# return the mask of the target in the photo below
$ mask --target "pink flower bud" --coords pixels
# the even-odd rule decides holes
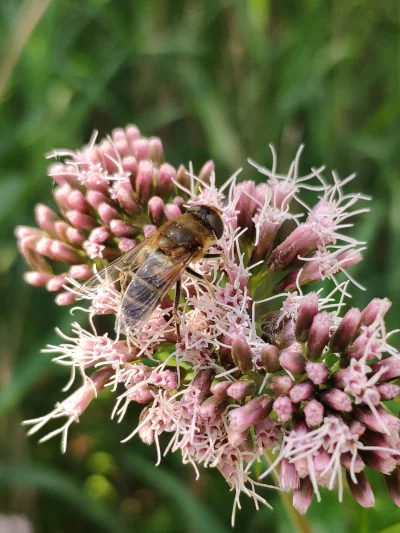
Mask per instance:
[[[378,455],[375,451],[363,451],[361,454],[363,459],[367,466],[377,471],[387,475],[394,471],[396,467],[396,459],[390,455],[383,457],[382,455]]]
[[[149,141],[149,155],[151,160],[158,166],[164,161],[163,145],[161,140],[157,137],[152,137]]]
[[[119,203],[124,210],[131,216],[136,216],[140,213],[141,209],[140,205],[135,197],[131,183],[124,183],[117,184],[114,190]]]
[[[232,431],[243,432],[255,424],[268,416],[272,408],[272,398],[266,395],[262,395],[249,401],[248,403],[241,407],[231,410],[228,415],[229,424]]]
[[[228,396],[238,401],[244,400],[248,396],[252,396],[255,392],[255,382],[252,380],[242,380],[234,382],[230,385],[226,392]]]
[[[400,386],[396,384],[388,383],[384,383],[382,384],[377,386],[377,388],[381,398],[381,400],[386,401],[392,400],[399,396],[400,392]]]
[[[89,241],[93,243],[102,244],[111,238],[111,234],[109,230],[109,229],[104,226],[100,226],[96,228],[90,233],[89,240]]]
[[[400,508],[400,467],[397,465],[396,469],[389,474],[384,476],[385,481],[390,497],[395,504]]]
[[[320,399],[325,405],[334,410],[339,411],[351,412],[353,407],[350,397],[342,391],[338,389],[332,388],[334,389],[327,389],[322,391],[320,395]]]
[[[51,280],[53,276],[54,275],[42,272],[33,271],[31,272],[25,272],[23,276],[25,282],[33,286],[38,287],[45,287],[49,280]]]
[[[377,407],[376,410],[381,421],[381,423],[377,418],[373,412],[367,407],[363,406],[357,406],[354,410],[354,417],[369,429],[380,433],[395,434],[400,431],[400,420],[395,416],[387,412],[381,407]]]
[[[140,161],[138,168],[138,173],[136,179],[136,190],[139,202],[139,203],[143,205],[147,203],[152,193],[153,187],[154,177],[156,173],[155,169],[151,161],[143,160],[145,161]]]
[[[317,363],[308,362],[306,365],[306,371],[309,378],[315,385],[320,385],[324,383],[327,379],[331,371],[327,367],[325,362]]]
[[[71,267],[68,273],[68,275],[70,278],[79,280],[84,281],[88,280],[93,274],[92,268],[85,264],[79,264],[81,265],[77,265],[71,266]]]
[[[291,399],[294,403],[300,403],[306,400],[310,397],[313,392],[314,388],[312,383],[308,381],[304,381],[295,385],[290,391],[289,395]]]
[[[151,220],[154,224],[158,226],[162,225],[165,221],[164,207],[164,203],[162,199],[157,196],[153,196],[148,203],[148,210]]]
[[[165,205],[164,210],[165,216],[167,220],[171,220],[181,215],[182,213],[180,209],[176,204],[172,203],[169,203]]]
[[[83,243],[85,239],[85,238],[81,231],[80,232],[77,228],[69,227],[68,228],[66,232],[66,237],[70,244],[74,245],[72,246],[80,247]]]
[[[321,403],[314,399],[307,403],[307,404],[304,408],[304,412],[306,424],[311,428],[319,425],[323,422],[324,414],[324,407]]]
[[[302,353],[301,346],[299,343],[295,342],[291,346],[281,351],[279,359],[281,366],[288,371],[294,373],[300,373],[304,371],[306,360]]]
[[[261,348],[261,361],[264,368],[268,373],[274,373],[280,370],[279,356],[279,350],[273,345],[266,345]]]
[[[252,370],[253,368],[252,354],[244,338],[242,337],[236,337],[232,343],[232,357],[235,364],[243,374],[246,374]]]
[[[359,455],[356,455],[354,460],[352,453],[351,455],[350,451],[342,454],[340,458],[341,462],[342,465],[350,472],[355,471],[353,472],[357,473],[361,472],[365,467],[365,463]]]
[[[361,313],[361,324],[365,326],[369,326],[376,320],[378,316],[382,319],[390,308],[392,303],[386,298],[382,299],[378,298],[374,298]]]
[[[279,419],[283,422],[288,422],[297,409],[297,406],[293,403],[291,401],[287,396],[281,395],[273,401],[273,409],[276,413]]]
[[[372,365],[373,372],[377,372],[381,369],[385,367],[386,369],[382,375],[380,381],[389,380],[394,379],[400,377],[400,354],[396,354],[391,356]]]
[[[329,313],[323,312],[316,315],[313,320],[309,333],[307,340],[307,358],[313,361],[317,360],[321,357],[323,350],[327,343],[329,339],[331,320]]]
[[[59,240],[63,241],[67,241],[68,240],[67,235],[68,229],[72,228],[71,227],[70,225],[63,221],[60,220],[54,223],[54,237]]]
[[[102,192],[95,190],[90,190],[86,193],[86,197],[87,203],[97,211],[102,203],[110,203],[110,198],[105,194]]]
[[[225,409],[226,405],[223,401],[221,403],[220,399],[215,396],[211,396],[202,403],[200,407],[200,414],[202,418],[206,420],[215,418],[217,416],[223,413]]]
[[[355,336],[360,324],[361,316],[361,311],[357,308],[350,308],[347,312],[342,319],[331,340],[331,350],[334,352],[338,352],[342,351],[351,343]]]
[[[187,169],[182,165],[180,165],[177,170],[175,179],[177,183],[190,190],[190,178]]]
[[[115,219],[119,219],[120,217],[118,211],[111,206],[107,203],[103,203],[99,205],[98,211],[99,215],[104,224],[109,225],[112,220]]]
[[[313,495],[314,493],[311,481],[310,481],[309,477],[305,477],[300,480],[300,484],[299,489],[295,490],[293,497],[293,505],[297,511],[301,514],[305,514],[310,505],[312,501]]]
[[[226,393],[227,389],[231,386],[232,382],[228,381],[223,381],[225,382],[219,382],[213,385],[212,385],[210,390],[212,394],[218,398],[220,400],[224,399],[226,397]]]
[[[109,224],[111,232],[118,237],[133,237],[139,235],[139,228],[131,225],[119,219],[111,220]]]
[[[162,164],[159,170],[159,177],[158,182],[156,188],[156,194],[160,197],[164,199],[168,198],[171,195],[175,185],[172,180],[176,178],[176,170],[171,165],[167,164]]]
[[[364,472],[361,472],[355,475],[357,480],[357,483],[354,482],[349,472],[347,470],[346,474],[347,482],[352,494],[355,499],[362,507],[367,508],[374,506],[375,500],[373,492],[370,484]]]
[[[46,287],[49,292],[55,292],[60,290],[66,282],[65,276],[61,275],[59,276],[55,276],[51,279],[47,283]]]
[[[215,373],[210,369],[200,370],[197,374],[192,381],[191,386],[193,389],[197,389],[199,392],[198,400],[200,405],[204,401],[206,396],[209,394],[211,385],[214,378]]]
[[[138,161],[145,160],[149,159],[149,143],[148,139],[142,138],[138,138],[140,139],[135,140],[132,145],[134,155]]]
[[[72,292],[68,291],[64,291],[64,292],[58,294],[55,299],[55,303],[60,306],[65,306],[70,305],[75,302],[75,296]]]
[[[293,380],[291,379],[289,375],[282,375],[280,376],[275,376],[273,377],[269,386],[272,391],[276,394],[282,394],[287,395],[293,386],[294,384]]]
[[[57,233],[55,229],[55,223],[61,220],[60,219],[59,216],[50,208],[43,204],[38,204],[35,208],[35,215],[39,226],[48,233],[51,237],[57,237]]]
[[[251,240],[254,228],[254,222],[252,221],[257,205],[255,201],[255,183],[252,181],[245,181],[236,185],[235,193],[238,197],[236,209],[238,211],[237,222],[238,227],[243,228],[248,228],[244,236]]]
[[[96,221],[90,215],[82,213],[76,210],[67,211],[65,215],[68,221],[75,227],[79,229],[90,230],[96,227],[97,225]]]
[[[70,193],[74,190],[66,183],[60,187],[58,187],[54,190],[53,194],[54,198],[58,205],[62,212],[63,211],[70,209],[69,200]]]
[[[278,247],[274,249],[268,261],[268,266],[271,271],[280,271],[284,270],[296,259],[298,255],[306,256],[317,248],[318,238],[314,229],[310,224],[305,223],[299,225]]]
[[[282,489],[286,492],[291,492],[298,489],[300,485],[300,481],[298,473],[295,468],[294,464],[289,462],[288,459],[283,459],[280,464],[279,473],[280,484]]]
[[[85,212],[89,210],[89,205],[85,197],[81,191],[77,189],[73,189],[75,190],[72,190],[68,197],[68,203],[70,208],[81,212]]]
[[[60,241],[53,241],[51,245],[51,253],[55,260],[66,263],[71,264],[79,264],[82,260],[82,256],[71,247],[68,245]]]
[[[314,318],[318,313],[318,295],[315,293],[310,293],[302,298],[298,310],[298,314],[296,322],[295,331],[295,335],[298,340],[302,342],[306,341]]]
[[[199,179],[204,183],[209,184],[212,173],[215,171],[215,165],[213,161],[209,159],[202,167],[198,175]]]
[[[148,224],[143,226],[143,232],[146,239],[149,238],[157,232],[157,226]]]
[[[120,238],[120,240],[118,246],[120,250],[124,253],[128,252],[129,251],[134,248],[137,244],[137,242],[133,239],[124,238]]]
[[[57,241],[54,241],[54,240],[47,237],[43,237],[37,242],[36,247],[36,251],[42,255],[43,255],[52,259],[55,259],[52,250],[52,244]]]
[[[247,429],[241,432],[232,430],[231,428],[228,428],[228,440],[229,444],[235,448],[239,447],[239,446],[245,442],[249,434],[249,429]]]
[[[141,134],[139,128],[135,125],[129,125],[125,127],[125,133],[126,137],[130,143],[134,143],[133,142],[141,137]]]

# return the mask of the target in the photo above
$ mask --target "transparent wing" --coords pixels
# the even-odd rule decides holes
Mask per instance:
[[[106,287],[115,283],[121,276],[121,274],[134,272],[140,265],[138,261],[140,255],[143,254],[145,248],[150,245],[151,238],[143,241],[134,248],[126,253],[120,256],[107,266],[103,268],[77,289],[76,293],[78,299],[92,299],[95,294],[102,288]]]
[[[116,329],[122,333],[126,334],[131,330],[140,328],[150,317],[160,302],[179,278],[194,256],[194,252],[188,252],[184,251],[173,257],[167,256],[156,249],[145,261],[132,276],[132,280],[124,294],[117,322]]]

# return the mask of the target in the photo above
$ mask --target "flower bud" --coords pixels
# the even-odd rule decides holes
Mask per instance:
[[[156,194],[163,199],[167,199],[171,195],[175,185],[172,180],[176,179],[176,171],[174,167],[168,164],[163,164],[159,170],[159,177],[158,182],[156,186]]]
[[[55,276],[50,279],[49,280],[46,285],[47,290],[50,292],[54,292],[58,291],[65,285],[66,281],[65,276],[61,275],[57,276]]]
[[[367,508],[374,506],[375,500],[373,492],[370,484],[364,472],[361,472],[355,475],[357,483],[354,482],[350,473],[351,472],[346,471],[346,476],[348,485],[355,499],[362,507]]]
[[[240,380],[232,383],[226,391],[227,395],[234,399],[238,401],[242,401],[248,396],[252,396],[255,392],[255,382],[252,380]]]
[[[142,138],[140,138],[134,141],[133,140],[132,146],[134,155],[137,161],[139,161],[139,167],[142,160],[148,160],[150,155],[149,152],[149,143],[148,139]]]
[[[386,368],[379,381],[389,380],[394,379],[400,377],[400,354],[397,353],[372,365],[373,372],[377,372],[383,368]]]
[[[204,164],[200,170],[198,177],[201,182],[208,184],[210,184],[210,179],[212,174],[215,170],[215,165],[213,161],[209,160]]]
[[[68,227],[67,231],[66,232],[66,237],[69,242],[72,246],[74,246],[78,247],[82,245],[85,239],[83,233],[76,228],[72,227]]]
[[[294,384],[293,380],[291,379],[289,375],[281,375],[279,376],[274,376],[271,380],[269,387],[274,393],[279,395],[282,394],[287,395],[293,386]]]
[[[107,203],[103,203],[99,205],[98,211],[99,215],[104,224],[108,226],[113,219],[120,219],[119,214],[117,210]]]
[[[396,397],[400,395],[400,386],[396,384],[388,383],[384,383],[382,384],[377,386],[378,391],[382,401],[387,401],[395,399]]]
[[[175,179],[176,179],[177,184],[178,183],[187,189],[190,190],[190,177],[186,168],[182,165],[180,165],[177,170]]]
[[[119,219],[112,219],[109,224],[111,232],[118,237],[134,237],[138,235],[140,231],[138,227],[134,226],[123,221]]]
[[[390,456],[383,457],[382,455],[378,455],[375,451],[362,451],[361,454],[362,458],[366,464],[366,465],[375,470],[387,475],[391,473],[396,467],[396,461],[394,457]]]
[[[204,401],[206,396],[209,394],[212,381],[213,381],[215,373],[210,368],[205,370],[200,370],[194,378],[191,385],[192,388],[199,390],[198,400],[200,404]]]
[[[253,368],[252,354],[248,345],[243,337],[236,337],[232,343],[232,356],[234,364],[236,365],[243,374],[246,374],[252,370]]]
[[[370,430],[389,435],[398,433],[400,429],[400,420],[395,416],[387,412],[381,407],[377,407],[376,409],[379,419],[376,416],[368,407],[362,406],[357,406],[354,410],[354,417]]]
[[[269,415],[271,411],[273,401],[271,397],[263,395],[249,401],[248,403],[241,407],[231,410],[228,415],[230,427],[232,431],[243,432]]]
[[[91,267],[85,264],[81,264],[79,265],[75,265],[71,266],[70,271],[69,269],[68,275],[70,278],[79,280],[84,281],[90,279],[91,276],[92,278],[93,272],[91,268]]]
[[[96,190],[89,190],[86,194],[86,199],[88,203],[91,207],[97,211],[102,203],[110,203],[110,198],[103,193],[103,192]]]
[[[382,319],[390,308],[392,303],[386,298],[382,299],[378,298],[374,298],[361,313],[361,325],[369,326],[376,320],[378,316]]]
[[[312,361],[316,361],[321,357],[323,350],[329,339],[331,320],[329,313],[323,312],[316,315],[313,320],[307,340],[307,358]]]
[[[276,413],[279,419],[283,422],[288,422],[297,409],[297,407],[287,396],[281,395],[273,401],[273,409]]]
[[[342,319],[337,329],[332,337],[330,345],[332,352],[340,352],[344,350],[353,340],[359,327],[361,318],[361,311],[357,308],[350,308],[347,312]]]
[[[179,206],[174,203],[169,203],[165,205],[164,209],[164,213],[167,220],[171,220],[181,215],[182,213],[179,207]]]
[[[63,292],[58,294],[55,299],[55,303],[60,306],[65,306],[70,305],[75,302],[75,294],[69,291],[65,291]]]
[[[153,137],[149,139],[149,146],[148,144],[150,160],[151,159],[158,167],[164,160],[163,145],[161,139],[157,137]]]
[[[281,351],[279,359],[281,366],[288,371],[294,373],[300,373],[304,370],[306,361],[302,353],[300,343],[294,342],[291,346]]]
[[[241,432],[239,431],[232,430],[232,428],[228,428],[227,434],[228,436],[228,440],[229,444],[235,448],[239,447],[239,446],[245,442],[249,434],[249,429],[247,429]]]
[[[321,391],[320,398],[323,403],[330,408],[336,411],[340,411],[351,412],[353,407],[350,397],[342,391],[338,389],[333,388]]]
[[[398,465],[395,470],[394,470],[389,474],[384,476],[385,481],[390,497],[395,504],[400,508],[400,468]]]
[[[306,365],[306,371],[309,378],[315,385],[320,385],[324,383],[327,379],[331,371],[327,367],[325,362],[318,363],[308,362]]]
[[[304,381],[297,384],[290,390],[289,395],[291,399],[294,403],[300,403],[310,398],[311,394],[313,393],[314,387],[310,381]]]
[[[134,194],[131,183],[121,183],[116,185],[114,190],[119,203],[124,210],[131,216],[137,216],[141,213],[141,208]]]
[[[263,366],[267,373],[274,373],[278,372],[280,368],[279,357],[279,351],[276,346],[272,345],[266,345],[261,348],[261,361]]]
[[[303,412],[304,412],[306,424],[311,428],[319,425],[323,422],[324,414],[324,407],[321,403],[314,399],[307,403],[307,404],[304,408]]]
[[[298,489],[294,491],[293,500],[293,505],[297,511],[301,514],[305,514],[310,505],[311,504],[314,492],[313,489],[312,484],[309,477],[305,477],[300,480],[300,485]]]
[[[143,205],[148,202],[153,190],[153,186],[154,178],[156,171],[152,162],[145,160],[140,162],[138,168],[138,172],[136,180],[136,190],[139,202],[139,203]]]
[[[210,392],[216,397],[220,400],[224,399],[226,397],[226,393],[227,389],[231,386],[232,382],[228,381],[224,381],[222,382],[218,382],[215,384],[211,386]]]
[[[33,286],[38,287],[45,287],[49,280],[53,279],[53,275],[48,273],[42,272],[33,271],[29,272],[25,272],[23,276],[25,282]]]
[[[318,295],[315,293],[310,293],[302,298],[299,306],[295,329],[295,335],[296,339],[302,342],[306,341],[314,318],[318,313]]]
[[[355,473],[359,473],[360,472],[365,468],[365,464],[361,457],[357,454],[354,458],[352,453],[348,452],[341,454],[340,461],[341,459],[341,463],[350,473],[354,471]]]
[[[82,213],[76,210],[67,211],[65,215],[68,221],[75,227],[79,229],[90,230],[96,227],[97,223],[94,218],[87,214]]]
[[[158,226],[162,225],[165,221],[164,207],[164,203],[162,199],[157,196],[153,196],[148,203],[148,210],[152,223]]]
[[[298,489],[300,485],[300,481],[299,476],[293,463],[289,463],[288,459],[284,458],[280,463],[279,474],[281,488],[286,492],[291,492]]]
[[[220,399],[215,396],[211,396],[202,403],[200,407],[200,414],[202,418],[206,420],[208,419],[212,419],[221,414],[222,414],[226,407],[225,403],[220,401]]]
[[[81,191],[77,189],[73,189],[75,190],[72,190],[68,197],[68,203],[70,208],[81,212],[85,212],[89,210],[89,205],[85,197]]]
[[[50,208],[43,204],[38,204],[35,208],[35,215],[39,226],[48,233],[51,237],[57,237],[57,233],[55,229],[55,223],[61,220],[60,219],[59,216]]]
[[[51,244],[51,253],[53,258],[57,261],[63,262],[69,264],[79,264],[82,260],[81,255],[68,245],[60,241],[55,240]]]

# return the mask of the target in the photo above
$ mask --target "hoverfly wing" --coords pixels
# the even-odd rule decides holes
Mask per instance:
[[[95,274],[87,281],[76,290],[77,299],[92,299],[98,290],[114,284],[124,272],[131,272],[135,270],[135,261],[140,252],[141,252],[150,239],[146,239],[129,251],[123,254]]]
[[[164,297],[169,291],[192,260],[194,253],[186,251],[173,257],[165,255],[161,251],[156,249],[146,260],[132,276],[132,280],[128,286],[123,298],[116,326],[116,330],[126,335],[131,330],[140,328],[149,318]]]

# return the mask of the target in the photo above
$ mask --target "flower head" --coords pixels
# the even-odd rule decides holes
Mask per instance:
[[[263,485],[252,476],[252,465],[268,456],[271,463],[261,478],[279,467],[280,489],[293,492],[293,502],[300,512],[305,512],[314,497],[320,501],[320,486],[337,490],[341,501],[345,477],[356,500],[365,507],[373,505],[373,494],[365,473],[367,466],[383,473],[393,501],[399,503],[399,420],[386,403],[399,395],[400,355],[390,344],[384,320],[390,301],[375,299],[363,310],[353,308],[343,311],[350,284],[359,285],[346,270],[360,261],[364,244],[348,235],[349,219],[369,210],[355,205],[369,197],[343,191],[354,175],[341,180],[334,173],[332,185],[322,176],[322,167],[303,177],[299,176],[300,149],[287,175],[278,174],[275,151],[271,171],[254,163],[265,181],[257,185],[250,181],[237,182],[238,172],[219,188],[216,184],[213,162],[207,162],[195,176],[192,167],[175,169],[165,161],[160,139],[143,137],[134,125],[113,131],[112,136],[98,143],[95,136],[81,151],[56,151],[49,155],[64,159],[50,167],[59,214],[43,205],[36,206],[37,228],[17,227],[19,249],[33,269],[25,275],[26,282],[58,293],[55,303],[68,306],[83,294],[89,301],[90,332],[73,323],[71,337],[59,332],[65,342],[48,348],[55,362],[72,368],[66,390],[74,383],[77,369],[84,383],[48,415],[25,423],[33,425],[29,433],[37,432],[52,418],[67,418],[64,425],[41,440],[60,434],[65,451],[68,428],[80,417],[101,390],[111,386],[117,397],[112,416],[122,420],[133,401],[143,406],[137,425],[125,441],[137,434],[146,444],[155,444],[159,462],[167,452],[181,451],[183,463],[190,463],[199,475],[199,465],[219,470],[235,494],[233,518],[243,493],[252,498],[256,506],[269,503],[259,493]],[[127,289],[122,275],[116,280],[105,267],[123,253],[142,249],[140,244],[166,222],[180,216],[193,205],[210,205],[220,210],[224,229],[210,258],[199,259],[193,266],[201,280],[189,270],[180,275],[183,298],[177,303],[181,336],[177,335],[173,294],[164,294],[144,323],[130,329],[118,327],[125,311],[121,302]],[[97,314],[116,316],[116,335],[98,335],[94,327]],[[304,287],[329,277],[336,287],[329,293]],[[304,188],[319,194],[315,207],[308,207],[300,197]],[[91,284],[79,286],[93,275],[103,281],[94,292]],[[290,211],[295,202],[305,210],[305,220]],[[171,436],[163,453],[159,441],[161,433]]]

